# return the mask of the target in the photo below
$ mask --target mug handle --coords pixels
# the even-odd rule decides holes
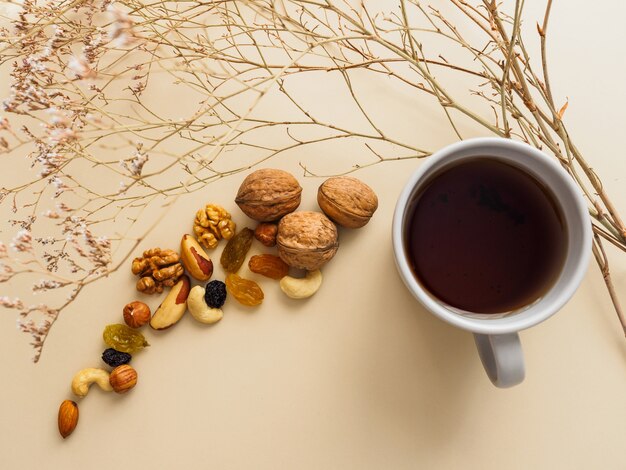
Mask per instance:
[[[496,387],[503,388],[511,387],[520,383],[524,380],[525,372],[523,353],[518,333],[492,335],[474,334],[475,341],[481,361],[487,374],[492,382]]]

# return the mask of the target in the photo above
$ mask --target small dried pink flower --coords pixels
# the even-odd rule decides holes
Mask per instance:
[[[77,78],[81,79],[90,78],[95,78],[96,72],[92,69],[84,58],[78,58],[73,56],[68,63],[68,68],[73,71]]]
[[[23,303],[19,298],[15,298],[11,300],[9,297],[5,296],[1,296],[0,299],[0,306],[7,308],[17,309],[21,310],[25,308],[24,307]]]
[[[25,229],[21,229],[16,235],[13,239],[11,246],[15,251],[20,252],[28,252],[32,251],[32,236],[30,232]]]

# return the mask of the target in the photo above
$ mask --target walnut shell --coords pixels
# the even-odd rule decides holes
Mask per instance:
[[[334,256],[339,246],[337,229],[334,223],[323,214],[319,212],[305,211],[298,211],[286,215],[280,221],[278,226],[277,243],[279,257],[290,266],[310,271],[317,270]]]
[[[367,224],[378,207],[378,199],[374,191],[367,185],[361,181],[355,178],[346,176],[328,178],[319,188],[317,197],[319,206],[328,217],[339,225],[349,228],[359,228]]]
[[[235,201],[244,213],[252,219],[262,222],[269,222],[277,220],[296,209],[300,203],[302,189],[295,177],[289,173],[279,169],[260,169],[247,176],[242,183],[238,191]]]

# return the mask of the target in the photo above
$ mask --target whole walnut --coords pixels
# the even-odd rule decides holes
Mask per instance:
[[[148,294],[159,293],[163,292],[164,287],[172,287],[184,273],[184,269],[180,261],[179,255],[175,251],[167,249],[153,248],[143,252],[143,256],[134,259],[132,263],[132,273],[141,276],[136,285],[137,290]]]
[[[337,229],[334,223],[323,214],[319,212],[305,211],[297,211],[284,216],[278,224],[277,244],[279,257],[290,266],[311,271],[319,269],[334,256],[339,246]]]
[[[374,191],[367,185],[356,178],[345,176],[328,178],[319,188],[317,199],[320,207],[327,216],[336,223],[347,228],[359,228],[367,224],[378,207],[378,200]]]
[[[300,205],[302,189],[295,177],[286,171],[275,169],[261,169],[255,171],[246,177],[239,188],[235,201],[244,213],[251,218],[260,222],[269,222],[278,220],[285,215],[294,211]]]

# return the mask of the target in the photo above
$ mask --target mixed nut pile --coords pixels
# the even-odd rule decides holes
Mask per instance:
[[[102,368],[85,368],[73,377],[71,388],[75,396],[81,398],[87,395],[91,384],[96,383],[102,390],[125,394],[137,384],[137,371],[129,364],[133,354],[149,345],[138,329],[148,324],[155,330],[163,330],[177,323],[188,310],[195,320],[209,325],[223,319],[222,309],[228,294],[243,305],[251,307],[260,305],[264,298],[263,289],[254,281],[237,275],[255,238],[266,247],[276,247],[276,254],[268,253],[251,256],[247,263],[250,271],[279,281],[281,290],[290,298],[301,299],[310,297],[317,292],[322,283],[321,267],[335,255],[339,246],[337,224],[349,228],[358,228],[366,225],[378,207],[377,197],[371,188],[356,178],[344,176],[328,178],[319,188],[317,199],[322,212],[296,210],[300,204],[302,189],[295,177],[287,172],[275,169],[260,169],[247,176],[240,186],[235,201],[243,212],[258,223],[255,229],[245,228],[238,231],[229,213],[219,205],[208,204],[196,213],[192,234],[183,234],[179,252],[168,249],[155,248],[147,250],[132,262],[131,272],[138,276],[137,290],[146,294],[162,293],[166,287],[170,290],[153,315],[145,303],[138,301],[129,302],[123,309],[124,324],[106,325],[102,338],[108,347],[102,354],[102,360],[113,369],[109,371]],[[76,401],[64,400],[59,409],[57,426],[63,439],[72,433],[78,422],[79,411]],[[215,249],[223,238],[228,241],[219,261],[226,273],[225,280],[210,280],[214,270],[213,261],[205,249]],[[289,276],[290,268],[307,271],[303,277]],[[189,276],[199,282],[193,287]]]

